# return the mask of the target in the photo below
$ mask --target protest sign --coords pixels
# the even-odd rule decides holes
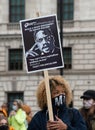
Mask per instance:
[[[30,73],[44,70],[48,70],[57,68],[61,68],[65,66],[64,65],[62,55],[62,48],[60,42],[58,30],[57,20],[56,19],[56,15],[49,15],[51,16],[40,17],[34,18],[36,19],[21,20],[20,23],[22,34],[23,44],[25,57],[26,65],[27,72]]]
[[[45,81],[46,87],[47,102],[49,113],[49,119],[52,120],[53,120],[52,105],[51,101],[51,97],[49,83],[48,72],[47,70],[58,68],[63,68],[64,66],[64,64],[62,54],[62,49],[59,36],[57,21],[56,15],[49,15],[51,16],[40,17],[34,18],[36,19],[21,20],[20,23],[21,30],[22,34],[23,44],[24,51],[26,64],[27,73],[38,72],[38,71],[42,71],[44,70]]]

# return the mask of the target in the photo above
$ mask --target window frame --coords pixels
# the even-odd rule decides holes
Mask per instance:
[[[65,47],[63,48],[63,52],[64,64],[64,68],[65,70],[70,69],[72,69],[72,48],[70,47]],[[65,56],[68,55],[68,53],[70,53],[68,57]],[[66,52],[66,49],[70,49],[68,50],[70,51],[67,50],[68,52]],[[67,60],[64,59],[68,58]],[[67,62],[68,60],[68,64]],[[65,57],[66,57],[67,58],[65,58]],[[66,62],[66,63],[65,64],[65,62]]]
[[[74,0],[72,0],[72,1],[71,0],[66,0],[66,1],[65,0],[63,0],[62,5],[60,5],[61,3],[60,3],[60,0],[57,0],[57,16],[59,21],[60,20],[60,16],[63,17],[63,20],[73,20],[74,19]],[[62,14],[60,14],[60,7],[62,7]],[[64,12],[64,8],[67,7],[67,11]],[[72,10],[70,9],[70,5],[72,7]],[[67,17],[66,19],[65,17]],[[62,6],[62,5],[64,5]],[[63,14],[63,16],[62,15]],[[64,1],[65,1],[65,2]],[[67,2],[66,2],[67,1]],[[71,1],[71,2],[70,2]],[[72,17],[71,17],[72,16]]]
[[[23,19],[25,19],[25,0],[19,0],[18,1],[20,1],[20,4],[16,3],[18,2],[16,1],[12,6],[12,0],[9,0],[9,22],[18,22]],[[14,14],[12,11],[13,8]],[[19,12],[16,11],[20,10],[19,11]],[[21,2],[23,1],[23,3]],[[12,17],[13,15],[13,19]],[[17,10],[17,8],[18,8],[18,9]],[[22,8],[24,9],[21,9]]]
[[[8,71],[22,71],[23,70],[23,49],[22,48],[16,48],[16,49],[9,48],[9,50],[8,50],[8,58],[9,60],[8,60]],[[17,65],[19,65],[18,68],[15,63],[16,63],[16,55],[14,60],[15,62],[14,63],[11,63],[12,61],[11,61],[11,58],[13,58],[13,57],[10,57],[11,55],[10,53],[14,53],[14,55],[16,54],[16,51],[19,51],[17,52],[19,56],[19,53],[21,53],[22,54],[22,56],[21,56],[22,58],[19,61],[22,61],[18,63],[18,61],[17,61]],[[13,66],[16,66],[11,69],[12,64],[13,64]],[[12,52],[13,50],[14,52]],[[11,51],[11,52],[10,51]],[[21,51],[21,52],[20,52]],[[17,58],[18,59],[18,58]],[[16,67],[17,67],[17,68]]]

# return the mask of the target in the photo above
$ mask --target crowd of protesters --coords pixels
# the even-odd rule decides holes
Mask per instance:
[[[48,108],[47,103],[46,94],[45,79],[42,80],[39,84],[37,91],[37,98],[38,106],[42,109],[39,111],[32,117],[32,112],[30,106],[27,106],[29,105],[23,103],[20,99],[14,99],[13,103],[12,104],[12,109],[9,113],[7,103],[3,103],[0,108],[0,130],[81,130],[95,130],[95,90],[88,90],[84,92],[82,96],[80,94],[80,98],[83,99],[83,106],[79,110],[74,108],[70,108],[67,106],[71,103],[72,99],[72,93],[70,87],[68,83],[63,77],[59,76],[50,76],[49,78],[49,82],[51,94],[51,98],[53,111],[54,120],[49,120]]]

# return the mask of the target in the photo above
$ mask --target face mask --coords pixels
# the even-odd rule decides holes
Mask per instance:
[[[93,99],[89,99],[91,100],[84,100],[83,103],[83,107],[86,109],[88,109],[92,107],[93,104],[94,106]]]
[[[1,125],[0,128],[0,130],[9,130],[9,127],[6,125]]]
[[[65,106],[66,102],[65,99],[65,95],[62,94],[53,98],[52,99],[52,103],[53,107],[60,108],[64,106]]]
[[[18,109],[17,106],[14,105],[12,106],[13,110],[17,110]]]

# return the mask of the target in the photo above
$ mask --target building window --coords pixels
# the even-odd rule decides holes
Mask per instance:
[[[63,52],[64,64],[64,69],[71,69],[72,67],[72,51],[70,47],[65,47],[64,49],[63,47]]]
[[[23,54],[22,49],[9,49],[9,70],[22,70],[23,68]]]
[[[63,0],[62,4],[64,5],[62,6],[61,6],[61,2],[60,1],[62,0],[57,0],[57,12],[58,18],[59,20],[61,15],[63,18],[63,20],[73,20],[73,15],[74,13],[73,14],[74,10],[74,0]],[[62,14],[60,14],[60,7],[63,7],[62,8]]]
[[[9,17],[9,21],[12,22],[18,22],[23,19],[25,19],[25,0],[9,0],[9,11],[10,11],[9,15],[10,13]]]

